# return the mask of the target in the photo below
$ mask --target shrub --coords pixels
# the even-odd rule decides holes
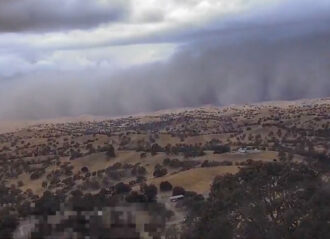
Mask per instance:
[[[141,190],[144,194],[149,202],[150,202],[155,200],[157,195],[157,187],[155,185],[151,184],[152,185],[143,185],[141,188]]]
[[[152,145],[150,150],[152,155],[154,155],[158,153],[158,152],[162,152],[164,150],[156,143]]]
[[[164,181],[160,183],[160,191],[171,191],[173,187],[172,184],[167,181]]]
[[[135,191],[133,191],[126,197],[126,201],[132,203],[138,203],[145,202],[146,200],[146,199],[145,195],[139,193]]]
[[[184,195],[185,193],[185,189],[183,187],[177,186],[173,188],[172,195],[175,196],[180,195]]]
[[[220,154],[230,152],[230,147],[226,145],[215,145],[217,146],[213,146],[212,149],[214,150],[214,154]]]
[[[86,173],[90,172],[89,171],[88,167],[85,166],[81,168],[81,172]]]
[[[161,177],[167,174],[167,169],[165,168],[156,168],[153,174],[154,177]]]
[[[42,170],[38,170],[34,172],[30,175],[30,179],[33,180],[39,179],[45,172],[45,171],[43,168]]]
[[[119,194],[126,193],[130,192],[131,191],[131,187],[129,185],[122,182],[121,182],[115,185],[115,192]]]
[[[115,150],[113,146],[112,145],[108,145],[105,150],[106,150],[106,155],[111,158],[116,157],[115,152]]]

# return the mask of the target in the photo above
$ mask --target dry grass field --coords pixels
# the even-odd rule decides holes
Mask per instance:
[[[206,194],[209,190],[214,177],[221,175],[229,174],[233,174],[237,173],[239,169],[238,166],[217,166],[219,167],[205,168],[197,168],[181,172],[176,173],[171,175],[167,175],[161,178],[151,179],[149,182],[158,186],[162,181],[166,181],[170,182],[173,186],[181,186],[187,190],[196,192],[202,194]]]
[[[87,116],[80,117],[19,122],[0,122],[0,186],[9,190],[9,197],[15,198],[0,205],[0,209],[19,205],[29,205],[49,195],[67,200],[80,193],[92,201],[102,195],[110,198],[119,196],[124,200],[140,200],[141,193],[145,201],[148,187],[157,189],[157,201],[173,213],[167,225],[181,225],[185,218],[188,209],[181,203],[189,202],[191,195],[204,198],[209,196],[210,188],[216,177],[231,174],[237,174],[243,168],[249,170],[270,162],[275,164],[288,165],[293,162],[312,165],[319,160],[324,160],[330,157],[330,98],[293,102],[272,102],[250,105],[234,105],[223,107],[207,106],[199,108],[189,108],[161,111],[148,114],[111,118]],[[174,193],[175,189],[183,189],[187,199],[180,202],[171,202],[170,197]],[[161,185],[170,185],[171,189],[163,189]],[[330,175],[325,174],[321,176],[327,181]]]
[[[329,154],[330,98],[289,102],[270,102],[251,105],[234,105],[223,107],[207,106],[199,108],[190,108],[161,111],[124,117],[109,118],[88,116],[20,122],[0,122],[0,128],[3,133],[0,136],[0,180],[7,185],[25,191],[31,189],[33,193],[40,195],[46,190],[57,191],[67,194],[76,189],[96,192],[102,188],[112,186],[120,182],[131,183],[135,188],[142,183],[159,185],[163,181],[168,181],[175,186],[181,186],[189,190],[205,194],[215,176],[230,173],[236,173],[238,169],[256,161],[267,162],[290,160],[301,162],[308,159],[314,154]],[[109,147],[113,147],[115,155],[109,156]],[[156,169],[166,171],[159,176],[155,174]],[[143,168],[140,176],[133,170]],[[216,152],[224,147],[229,149],[223,152]],[[173,165],[163,163],[169,158]],[[249,148],[247,152],[238,152],[242,149]]]

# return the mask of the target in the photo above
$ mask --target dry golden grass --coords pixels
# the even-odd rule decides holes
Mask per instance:
[[[214,153],[210,151],[206,151],[206,155],[197,158],[200,160],[212,160],[221,162],[222,161],[229,161],[236,162],[245,161],[249,159],[258,160],[265,162],[268,162],[273,160],[274,159],[278,158],[278,153],[274,151],[264,151],[248,153],[238,153],[234,152],[221,154],[214,154]]]
[[[163,160],[166,156],[164,153],[159,153],[153,156],[149,154],[144,158],[140,158],[140,153],[135,151],[116,151],[116,158],[108,158],[105,153],[97,153],[93,154],[80,158],[70,161],[72,166],[74,166],[73,172],[75,173],[79,171],[83,167],[85,166],[89,168],[89,171],[95,171],[104,169],[116,163],[126,164],[130,164],[135,165],[133,164],[139,163],[147,169],[148,173],[152,175],[154,168],[156,164],[162,164]],[[147,175],[148,178],[151,175]],[[65,162],[66,160],[62,161]]]
[[[185,171],[171,175],[167,175],[160,178],[156,178],[149,180],[149,183],[152,183],[158,186],[163,181],[168,181],[174,186],[179,186],[183,187],[187,190],[189,190],[204,194],[208,192],[211,184],[214,178],[218,175],[224,175],[228,173],[233,174],[237,173],[240,169],[236,166],[217,166],[219,167],[205,168],[197,168]]]
[[[149,114],[141,114],[132,116],[141,123],[162,121],[162,117],[173,117],[180,113],[187,116],[191,115],[197,118],[196,123],[188,127],[199,130],[200,135],[194,136],[187,136],[182,143],[179,134],[173,138],[168,131],[165,135],[164,130],[154,133],[142,130],[138,133],[115,131],[110,136],[101,134],[77,136],[56,131],[56,126],[36,124],[53,124],[58,123],[99,121],[112,118],[87,116],[33,121],[0,121],[0,132],[6,132],[25,127],[32,127],[15,132],[14,136],[19,140],[11,147],[11,140],[4,140],[0,147],[9,147],[16,154],[17,158],[23,156],[25,151],[33,152],[34,147],[56,143],[58,148],[73,141],[70,147],[77,150],[78,146],[74,146],[77,142],[82,153],[87,153],[86,142],[91,141],[94,148],[108,144],[112,144],[116,149],[117,158],[110,159],[103,153],[95,153],[70,161],[66,154],[61,154],[60,163],[69,162],[74,166],[73,173],[75,174],[85,166],[91,171],[96,171],[104,169],[118,162],[125,164],[134,164],[139,163],[147,169],[146,177],[149,183],[158,184],[162,181],[169,181],[175,186],[182,186],[187,189],[203,193],[207,192],[212,181],[216,175],[222,175],[226,173],[237,173],[238,167],[234,166],[222,166],[211,168],[197,168],[173,174],[176,169],[168,168],[168,175],[155,179],[152,175],[156,164],[162,164],[164,158],[172,158],[184,159],[183,155],[173,155],[169,156],[162,152],[152,156],[148,153],[146,158],[140,158],[140,152],[135,152],[132,147],[143,143],[149,143],[149,136],[153,137],[159,145],[164,146],[168,144],[174,145],[179,143],[190,144],[204,144],[213,139],[218,139],[224,144],[230,144],[234,152],[223,154],[214,154],[208,151],[205,156],[188,159],[201,162],[205,160],[221,162],[222,161],[241,162],[250,159],[266,162],[278,159],[278,152],[270,151],[265,151],[250,153],[235,153],[237,145],[248,144],[255,141],[248,139],[249,135],[253,136],[260,135],[265,143],[271,131],[277,139],[278,126],[271,126],[263,127],[261,123],[257,123],[259,118],[270,124],[277,123],[271,118],[281,110],[284,114],[283,118],[287,124],[294,123],[303,129],[316,129],[327,126],[328,120],[325,116],[323,120],[315,120],[316,111],[311,114],[302,114],[302,108],[291,108],[306,101],[302,100],[297,102],[270,102],[251,105],[229,106],[220,108],[208,106],[196,109],[189,108],[154,112]],[[29,175],[25,173],[20,175],[15,179],[10,179],[7,184],[16,184],[20,180],[24,182],[23,191],[29,188],[36,194],[40,194],[44,190],[41,186],[42,181],[46,181],[46,175],[53,170],[58,169],[57,165],[46,168],[46,174],[37,180],[31,180]],[[211,119],[200,121],[200,115],[225,116],[233,120],[235,127],[242,127],[242,131],[235,133],[216,133],[220,123]],[[118,150],[119,146],[125,135],[131,139],[126,148],[131,150]],[[316,152],[324,152],[329,144],[321,143],[314,145]],[[330,104],[330,99],[318,100],[308,100],[309,104],[323,103]],[[179,121],[178,125],[173,124],[170,132],[176,132],[177,128],[183,126]],[[48,141],[47,135],[56,132],[60,135]],[[34,157],[28,156],[22,160],[43,159],[43,156]],[[302,156],[295,155],[293,160],[302,161]],[[247,134],[244,139],[238,140],[243,134]],[[283,136],[287,130],[281,129]],[[288,139],[296,139],[291,134]],[[25,146],[27,142],[31,144],[31,147]],[[133,178],[124,178],[124,182]],[[292,109],[299,111],[292,113]],[[247,126],[252,129],[247,130]]]
[[[7,183],[8,187],[9,186],[12,184],[17,185],[18,182],[21,181],[23,182],[23,186],[19,188],[23,191],[26,191],[27,189],[31,189],[33,193],[40,196],[43,194],[44,190],[44,188],[42,188],[42,183],[43,181],[47,181],[46,179],[46,175],[56,168],[56,166],[51,166],[47,168],[45,174],[41,177],[37,179],[33,180],[30,179],[30,174],[24,173],[18,176],[17,178],[9,180]]]

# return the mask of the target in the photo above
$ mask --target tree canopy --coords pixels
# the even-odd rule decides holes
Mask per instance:
[[[313,238],[330,238],[330,195],[329,184],[322,180],[318,171],[310,168],[303,164],[298,164],[290,163],[286,164],[272,163],[269,163],[241,169],[239,173],[235,175],[228,175],[216,178],[212,184],[209,198],[204,204],[198,213],[192,213],[188,216],[186,225],[185,238],[202,238],[206,239],[237,238],[263,238],[267,239],[284,238],[292,239]]]

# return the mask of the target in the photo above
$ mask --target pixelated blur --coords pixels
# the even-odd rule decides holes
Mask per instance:
[[[90,211],[81,211],[67,210],[62,206],[60,211],[56,211],[55,215],[38,216],[34,216],[21,221],[17,229],[14,233],[14,239],[46,238],[51,239],[59,238],[66,239],[74,238],[89,239],[143,239],[162,239],[164,234],[165,219],[160,216],[157,212],[153,212],[153,206],[149,204],[131,203],[113,207],[105,207],[101,209],[97,209]]]

